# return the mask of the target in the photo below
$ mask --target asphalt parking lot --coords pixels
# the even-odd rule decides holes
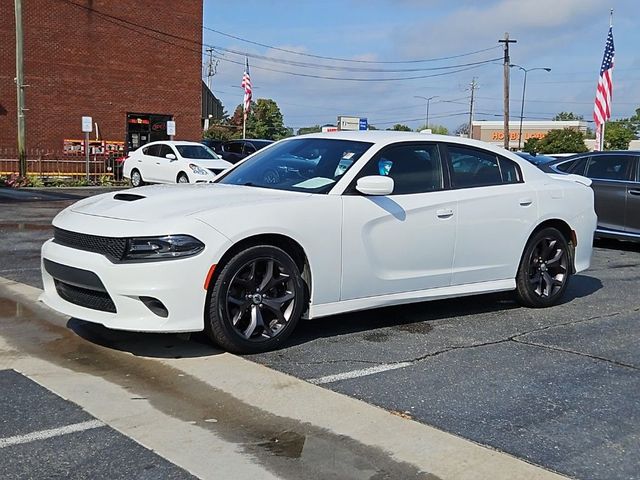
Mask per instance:
[[[3,479],[44,478],[67,478],[72,479],[95,478],[131,478],[146,479],[157,478],[190,479],[194,477],[91,416],[75,405],[61,398],[13,370],[0,370],[0,409],[3,413],[0,423],[0,461]]]
[[[597,242],[591,269],[573,278],[562,305],[542,310],[520,308],[506,295],[490,295],[373,310],[302,323],[287,345],[276,352],[251,356],[250,360],[354,397],[572,477],[595,479],[640,479],[640,310],[640,245],[612,242]],[[0,194],[0,233],[5,241],[0,247],[0,276],[39,287],[39,245],[51,235],[50,220],[58,211],[75,200],[76,192],[64,192],[59,198],[3,198]],[[97,342],[108,336],[111,347],[143,352],[146,335],[111,332],[75,321],[76,329]],[[207,341],[200,335],[192,336],[193,351],[201,351]],[[95,192],[88,190],[77,193],[84,196]]]

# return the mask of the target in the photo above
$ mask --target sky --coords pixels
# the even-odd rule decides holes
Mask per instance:
[[[383,129],[400,122],[414,128],[424,124],[426,101],[415,96],[430,97],[429,123],[445,125],[451,130],[468,121],[470,85],[474,77],[478,86],[475,92],[474,120],[502,120],[503,52],[497,41],[507,33],[518,42],[511,45],[511,62],[527,68],[548,68],[552,71],[536,70],[527,73],[524,120],[546,120],[561,111],[571,111],[592,120],[593,102],[609,24],[609,9],[614,8],[613,25],[615,59],[612,119],[628,117],[640,106],[640,4],[637,0],[393,0],[294,0],[246,0],[242,2],[204,0],[203,44],[214,49],[215,74],[211,80],[213,91],[230,114],[244,99],[240,85],[247,53],[255,98],[272,98],[280,106],[286,126],[294,128],[336,123],[338,114],[368,118],[369,123]],[[523,83],[523,71],[511,68],[511,120],[519,120]],[[209,58],[205,51],[203,63]]]

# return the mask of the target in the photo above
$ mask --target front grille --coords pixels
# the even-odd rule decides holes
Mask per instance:
[[[218,175],[220,173],[224,171],[224,169],[219,169],[209,168],[209,169],[214,175]]]
[[[86,308],[113,313],[117,313],[115,305],[108,293],[77,287],[54,279],[55,288],[60,297],[69,302]]]
[[[106,237],[73,232],[54,227],[54,242],[72,248],[98,253],[106,256],[113,260],[117,261],[122,260],[126,251],[127,241],[125,238]]]

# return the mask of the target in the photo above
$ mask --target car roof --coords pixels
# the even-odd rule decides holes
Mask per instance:
[[[165,140],[162,140],[158,141],[150,142],[142,146],[142,147],[146,147],[151,145],[162,144],[172,145],[176,146],[191,145],[198,146],[202,146],[202,143],[198,142],[188,141],[175,141]]]
[[[507,150],[502,147],[478,140],[471,139],[464,137],[413,132],[409,132],[378,130],[370,130],[366,131],[345,131],[321,133],[313,133],[292,137],[288,139],[305,138],[317,138],[336,139],[376,143],[380,144],[400,142],[416,142],[435,141],[445,143],[451,143],[475,147],[494,152],[500,155],[513,157],[520,159],[515,153]]]

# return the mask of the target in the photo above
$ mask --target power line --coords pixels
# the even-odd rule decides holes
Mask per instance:
[[[373,64],[392,64],[415,63],[422,63],[439,61],[464,57],[473,55],[500,48],[499,46],[490,47],[470,52],[455,55],[436,58],[399,61],[382,61],[362,60],[348,59],[336,57],[318,55],[286,49],[258,42],[250,40],[214,29],[203,25],[203,29],[216,33],[220,35],[258,46],[297,55],[327,60],[347,62]]]
[[[222,51],[242,57],[247,57],[255,59],[262,60],[272,63],[282,64],[304,68],[311,68],[340,71],[380,73],[392,73],[411,72],[432,71],[474,65],[486,62],[494,61],[494,59],[482,61],[436,67],[411,68],[393,69],[367,68],[346,66],[326,65],[272,57],[244,52],[215,46],[217,47],[213,47],[215,52]]]
[[[258,65],[252,65],[252,68],[286,74],[296,76],[321,79],[342,81],[363,82],[374,82],[397,81],[401,81],[430,78],[454,74],[478,68],[490,63],[496,59],[494,59],[484,61],[475,63],[470,66],[450,71],[433,74],[405,77],[383,78],[357,78],[337,77],[296,72],[286,71]],[[223,57],[213,57],[222,61],[240,65],[244,65],[243,62],[227,59]],[[446,67],[450,68],[454,67]]]

